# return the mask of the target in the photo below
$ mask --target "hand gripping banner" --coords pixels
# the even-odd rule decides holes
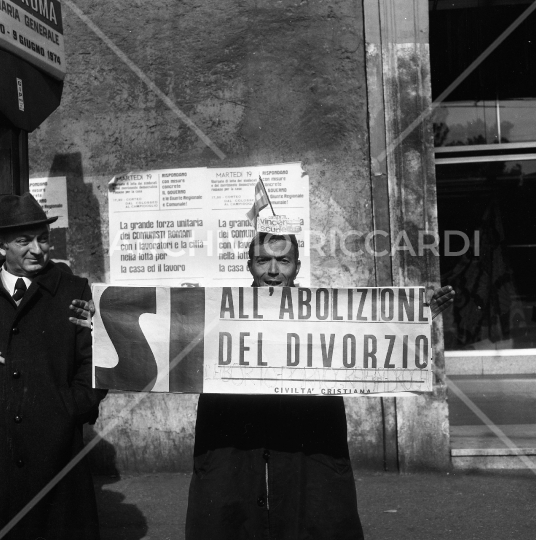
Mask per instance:
[[[203,288],[110,286],[98,284],[92,288],[96,307],[93,336],[94,387],[118,390],[187,393],[211,393],[329,395],[361,396],[370,394],[432,391],[432,372],[430,315],[423,288],[351,288],[347,289],[283,287],[243,288],[235,287]]]

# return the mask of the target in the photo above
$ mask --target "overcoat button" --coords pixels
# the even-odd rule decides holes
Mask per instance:
[[[267,461],[269,460],[270,456],[270,452],[269,450],[265,450],[263,454],[263,458]]]
[[[18,370],[15,370],[12,375],[14,379],[19,379],[21,374],[22,373]]]
[[[18,327],[14,327],[12,330],[12,333],[15,335],[19,333],[19,331]]]
[[[21,423],[22,421],[22,417],[18,415],[14,417],[15,424],[16,423]]]
[[[265,498],[262,496],[261,496],[257,499],[257,503],[259,507],[264,507],[266,503],[265,502]]]
[[[24,466],[24,463],[22,459],[19,459],[16,461],[16,465],[20,468]]]

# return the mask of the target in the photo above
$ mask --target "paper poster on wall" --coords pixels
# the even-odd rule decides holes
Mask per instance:
[[[69,224],[68,216],[67,187],[66,177],[56,177],[48,178],[31,178],[29,182],[29,190],[32,195],[42,207],[48,217],[53,217],[57,216],[58,220],[50,225],[51,229],[58,228],[68,228]]]
[[[179,287],[237,285],[249,284],[251,277],[247,269],[248,248],[255,231],[246,215],[253,203],[256,184],[261,176],[269,195],[274,211],[300,223],[302,231],[296,234],[300,249],[301,268],[298,281],[302,285],[310,285],[310,271],[308,232],[310,228],[309,205],[309,179],[299,163],[233,168],[186,168],[135,172],[114,177],[109,185],[110,266],[112,283],[140,285],[160,284]],[[268,207],[261,211],[260,217],[272,215],[272,210]]]
[[[342,289],[294,287],[220,287],[204,288],[111,286],[99,284],[93,286],[92,291],[97,311],[93,321],[93,387],[129,391],[196,393],[225,393],[287,395],[337,395],[356,396],[382,393],[431,392],[432,386],[430,315],[423,288],[364,288]]]

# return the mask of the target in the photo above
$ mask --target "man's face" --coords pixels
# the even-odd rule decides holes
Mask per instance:
[[[248,261],[248,268],[254,279],[254,286],[260,287],[269,286],[293,286],[294,280],[298,274],[301,264],[299,260],[296,260],[294,248],[290,242],[282,239],[255,246],[255,252],[252,260]]]
[[[9,232],[4,234],[4,242],[0,244],[0,253],[6,257],[5,265],[8,271],[13,274],[20,277],[32,277],[45,267],[49,260],[49,228],[45,225],[14,232]]]

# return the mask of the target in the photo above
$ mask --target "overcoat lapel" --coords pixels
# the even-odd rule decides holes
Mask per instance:
[[[43,269],[43,271],[35,277],[23,297],[20,303],[16,309],[14,321],[16,321],[19,317],[31,304],[33,300],[37,300],[41,298],[43,294],[40,289],[43,288],[47,290],[50,294],[54,295],[59,285],[61,277],[61,272],[50,263]],[[1,287],[2,291],[10,300],[13,305],[16,306],[16,304],[12,298],[2,285]]]

